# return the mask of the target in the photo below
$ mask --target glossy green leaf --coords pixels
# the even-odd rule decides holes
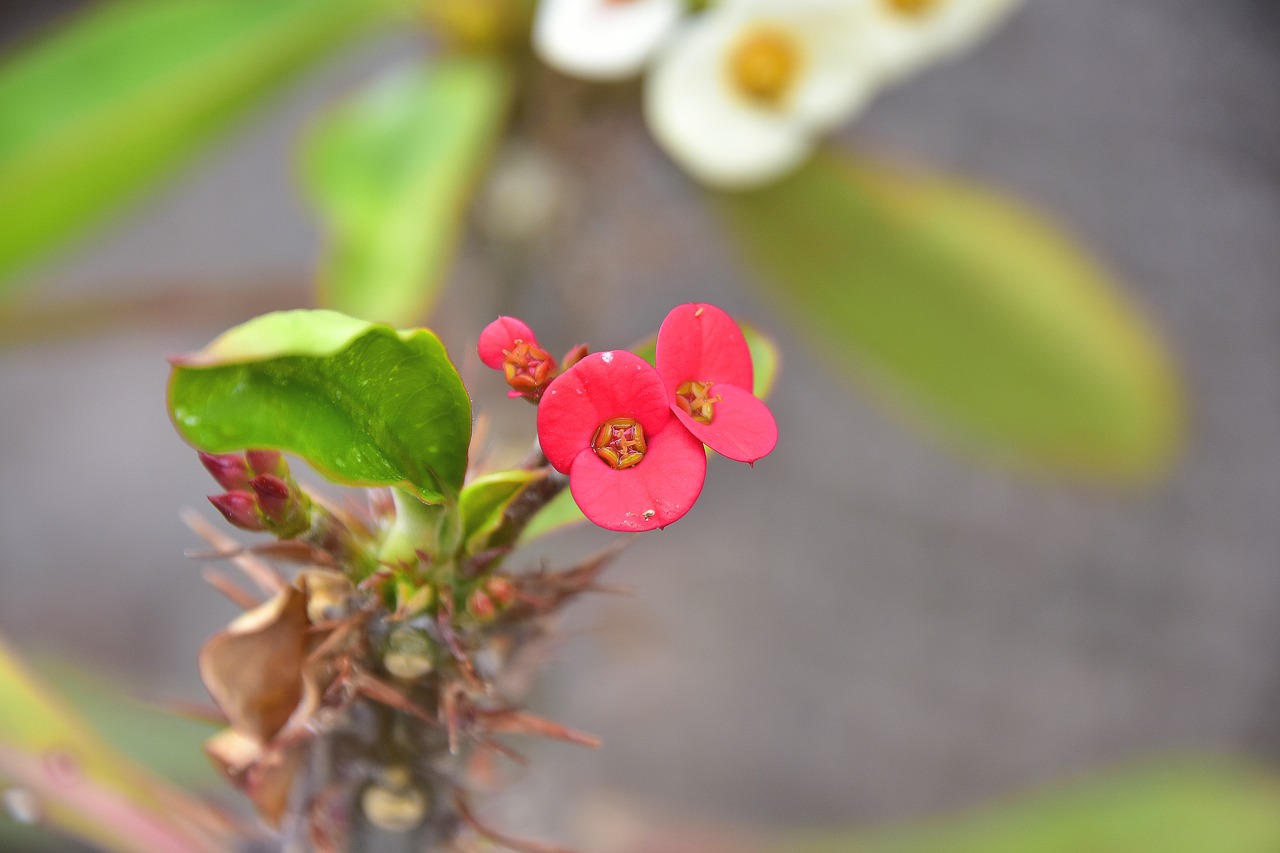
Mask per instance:
[[[885,832],[794,838],[773,848],[779,853],[1049,853],[1105,853],[1127,851],[1161,853],[1272,853],[1280,848],[1280,779],[1274,771],[1222,759],[1188,760],[1150,765],[1115,773],[963,816]]]
[[[6,780],[34,792],[46,823],[55,829],[84,838],[100,849],[125,853],[168,851],[194,853],[224,849],[230,839],[208,836],[182,820],[204,812],[202,808],[153,777],[107,745],[80,716],[24,666],[10,649],[0,642],[0,788]],[[47,769],[54,756],[64,767],[56,773]]]
[[[390,0],[124,0],[97,5],[0,65],[0,280],[6,280],[57,244],[100,219],[138,189],[170,171],[183,157],[300,68],[367,30],[370,23],[387,14]]]
[[[530,485],[545,476],[544,472],[515,469],[495,472],[478,477],[463,488],[459,501],[459,508],[463,525],[463,544],[468,552],[475,553],[490,546],[490,539],[502,526],[505,511],[518,496]]]
[[[1177,380],[1157,340],[1107,275],[1060,234],[1029,211],[991,193],[947,180],[906,174],[822,155],[787,179],[760,190],[715,196],[724,218],[773,299],[819,347],[837,375],[857,375],[902,403],[919,419],[947,427],[969,442],[1027,466],[1093,476],[1143,476],[1165,466],[1179,442],[1182,412]]]
[[[170,413],[179,432],[193,446],[212,453],[252,448],[276,448],[298,455],[331,479],[344,484],[404,486],[429,504],[455,497],[465,474],[470,433],[470,400],[438,337],[426,329],[398,331],[328,310],[277,312],[259,317],[225,333],[200,352],[175,358],[169,393]]]
[[[494,57],[468,56],[441,60],[433,66],[406,68],[370,87],[325,116],[305,142],[302,161],[303,181],[329,232],[329,244],[321,270],[321,302],[353,316],[395,324],[415,323],[431,307],[451,260],[471,192],[505,116],[510,86],[508,70]]]

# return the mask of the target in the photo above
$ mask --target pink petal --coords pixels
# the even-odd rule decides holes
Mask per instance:
[[[515,317],[502,316],[487,325],[480,335],[477,348],[481,361],[490,368],[502,370],[505,357],[504,351],[511,351],[519,340],[536,345],[536,338],[528,325]]]
[[[643,428],[647,439],[652,439],[670,423],[668,395],[656,370],[639,356],[624,350],[589,354],[553,381],[542,396],[537,415],[537,432],[543,452],[558,471],[568,473],[580,452],[589,448],[596,431],[605,420],[621,417],[634,418]]]
[[[715,306],[703,303],[691,303],[678,306],[667,315],[658,332],[656,346],[656,366],[666,386],[673,391],[679,385],[691,380],[726,383],[750,390],[753,386],[753,368],[749,349],[738,325],[728,314]]]
[[[570,478],[570,490],[579,507],[588,519],[603,528],[616,531],[635,532],[664,527],[685,515],[699,496],[705,479],[706,455],[701,442],[672,420],[671,426],[650,440],[645,458],[636,466],[623,470],[615,469],[589,449],[582,451],[573,462]]]
[[[775,448],[778,435],[776,421],[765,403],[743,388],[725,384],[714,384],[710,390],[721,399],[714,404],[712,423],[704,424],[691,417],[676,405],[672,405],[672,411],[684,426],[697,438],[719,454],[733,460],[751,463],[765,456]]]

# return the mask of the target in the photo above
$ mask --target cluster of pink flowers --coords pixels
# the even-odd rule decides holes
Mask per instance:
[[[587,354],[584,346],[571,351],[561,372],[525,322],[502,316],[483,330],[477,347],[483,364],[503,371],[513,395],[538,403],[537,429],[541,447],[552,467],[568,475],[571,494],[586,517],[603,528],[620,531],[641,531],[664,527],[685,515],[699,496],[705,479],[707,459],[703,445],[732,460],[751,463],[771,452],[777,441],[777,425],[767,406],[754,395],[752,358],[740,328],[727,313],[709,304],[689,303],[670,311],[657,335],[655,367],[633,352],[614,350]]]

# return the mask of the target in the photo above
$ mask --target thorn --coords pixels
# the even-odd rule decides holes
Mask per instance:
[[[203,580],[235,604],[244,610],[248,611],[260,605],[262,601],[235,584],[231,579],[221,572],[211,567],[207,567],[200,572]]]
[[[461,791],[454,791],[454,802],[459,818],[481,836],[499,845],[521,853],[577,853],[571,849],[552,844],[531,840],[518,838],[501,833],[483,824],[475,817],[465,796]]]
[[[248,555],[241,553],[230,560],[266,594],[273,595],[286,589],[288,585],[269,564]],[[217,529],[193,510],[185,508],[180,511],[180,516],[190,529],[211,546],[219,551],[228,552],[241,552],[240,545]]]

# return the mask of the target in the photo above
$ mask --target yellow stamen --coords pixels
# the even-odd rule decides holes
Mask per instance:
[[[694,380],[690,380],[678,386],[676,390],[677,403],[683,411],[697,421],[704,424],[710,424],[714,416],[713,408],[714,404],[722,399],[717,395],[713,397],[710,392],[713,383]]]
[[[939,6],[942,0],[884,0],[893,12],[910,17],[919,18],[931,13]]]
[[[794,86],[799,73],[802,56],[793,37],[784,31],[766,26],[761,26],[749,32],[736,43],[728,57],[730,79],[734,88],[750,100],[769,106],[776,106],[784,100]]]
[[[621,470],[633,467],[641,462],[647,449],[643,427],[632,418],[613,418],[602,423],[596,433],[592,443],[592,448],[596,454],[614,468]]]

